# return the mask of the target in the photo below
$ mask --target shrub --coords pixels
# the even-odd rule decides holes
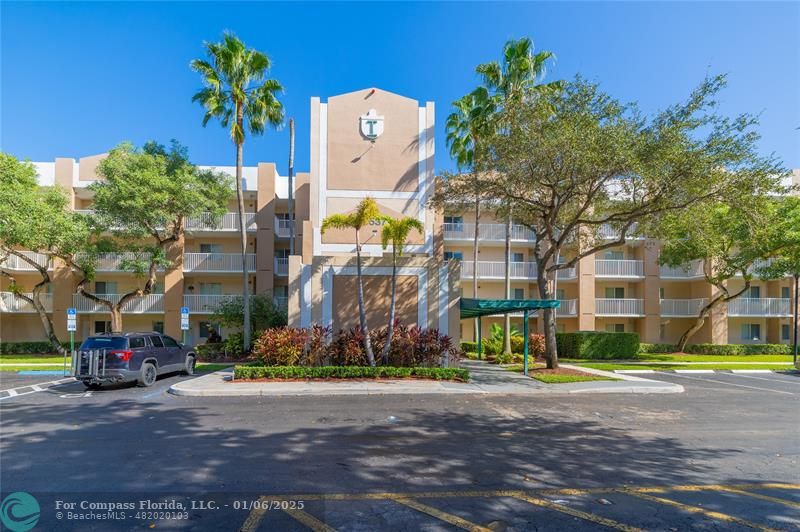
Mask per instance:
[[[512,353],[519,354],[523,352],[524,348],[524,337],[520,336],[512,336],[510,340]]]
[[[438,380],[457,380],[465,382],[469,380],[469,373],[466,369],[456,368],[393,367],[389,366],[370,367],[356,366],[324,366],[314,367],[292,366],[244,366],[240,365],[234,368],[235,379],[326,379],[330,378],[343,379],[374,378],[406,378],[413,377]]]
[[[791,346],[782,344],[694,344],[686,346],[685,353],[708,355],[726,356],[768,354],[771,355],[792,355]]]
[[[639,351],[639,335],[635,333],[618,333],[586,331],[588,332],[557,333],[556,337],[559,356],[566,358],[599,359],[618,359],[635,358]]]
[[[496,355],[495,354],[494,363],[499,364],[510,364],[514,362],[517,357],[513,354],[509,354],[501,353]]]
[[[544,358],[546,351],[546,347],[545,338],[543,334],[533,333],[529,335],[529,354],[537,358]]]
[[[46,341],[35,341],[33,342],[4,342],[0,343],[0,355],[21,354],[34,354],[45,353],[49,354],[54,352],[51,343]],[[70,342],[62,342],[63,347],[69,351],[70,346]],[[80,341],[76,340],[76,348],[80,345]]]
[[[640,343],[639,350],[639,354],[662,354],[673,353],[677,351],[676,345],[670,344],[662,344]]]
[[[255,343],[253,349],[253,355],[262,364],[270,366],[288,366],[300,363],[304,353],[309,332],[305,329],[285,327],[266,329]]]
[[[354,327],[347,330],[341,330],[335,335],[333,340],[329,347],[329,353],[330,363],[335,366],[368,366],[368,362],[364,347],[364,334],[360,327]]]
[[[460,345],[461,349],[465,352],[468,353],[473,352],[477,352],[477,342],[471,341],[462,341]]]

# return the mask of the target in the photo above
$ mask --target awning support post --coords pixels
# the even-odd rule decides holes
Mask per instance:
[[[524,322],[523,325],[523,333],[524,337],[523,348],[524,374],[526,377],[528,374],[528,364],[529,342],[529,311],[524,309],[523,315]]]
[[[482,356],[482,333],[481,318],[480,315],[477,319],[477,328],[478,326],[477,337],[478,343],[477,347],[477,351],[478,359],[481,360]]]

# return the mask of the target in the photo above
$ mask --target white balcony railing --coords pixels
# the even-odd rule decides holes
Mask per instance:
[[[603,239],[609,240],[613,240],[619,238],[619,232],[607,224],[603,224],[598,230],[598,236]],[[626,236],[626,240],[640,240],[644,238],[639,235],[631,235],[637,228],[637,224],[633,224],[631,228],[627,231]]]
[[[664,279],[679,279],[702,278],[704,275],[704,264],[702,260],[698,260],[679,266],[668,266],[662,265],[660,268],[660,277]]]
[[[443,228],[445,240],[474,240],[475,223],[444,223]],[[479,239],[483,241],[505,241],[506,229],[506,225],[502,224],[488,224],[481,223],[479,226]],[[514,224],[511,229],[511,241],[533,242],[535,238],[534,232],[522,225]]]
[[[791,303],[791,299],[787,298],[742,298],[740,297],[728,302],[728,316],[737,317],[743,316],[764,317],[792,317]]]
[[[31,313],[36,311],[32,304],[12,292],[0,292],[0,312],[18,312]],[[52,312],[53,304],[52,294],[44,293],[38,297],[47,312]],[[33,293],[25,293],[26,296],[33,297]]]
[[[577,314],[577,300],[573,299],[567,300],[559,300],[561,304],[560,306],[556,311],[557,317],[574,316]],[[529,315],[530,318],[535,318],[539,316],[539,311],[532,311]],[[509,315],[516,317],[522,317],[525,315],[521,312],[516,312]]]
[[[695,299],[662,299],[660,302],[660,315],[666,317],[697,317],[700,311],[709,301],[703,298]]]
[[[238,253],[184,253],[183,268],[184,272],[242,272],[242,256]],[[256,255],[251,253],[246,255],[246,265],[249,272],[255,272],[256,262]]]
[[[505,262],[501,261],[479,261],[477,264],[479,279],[505,279]],[[511,262],[509,273],[511,279],[535,279],[537,270],[535,262]],[[474,265],[472,261],[462,261],[461,270],[462,278],[473,278],[473,273]]]
[[[575,267],[571,267],[573,268],[568,268],[557,270],[557,278],[560,280],[566,280],[575,279],[577,276],[577,271]]]
[[[0,260],[0,267],[10,270],[23,271],[36,271],[36,268],[24,259],[16,255],[10,255],[4,260]],[[20,253],[40,266],[45,266],[49,269],[51,269],[52,265],[47,255],[28,251],[25,251]]]
[[[141,260],[150,261],[150,254],[146,253],[139,254],[130,252],[123,253],[101,253],[96,256],[95,261],[95,267],[96,271],[101,272],[122,271],[122,265],[124,260]],[[76,257],[77,260],[85,259],[87,255],[79,254]],[[163,268],[158,269],[163,271]]]
[[[213,217],[209,214],[204,214],[197,217],[190,218],[186,220],[186,229],[190,231],[239,231],[239,216],[237,212],[226,212],[215,225]],[[247,231],[256,231],[256,213],[249,213],[245,212],[245,226]]]
[[[292,220],[279,218],[275,217],[275,233],[278,237],[285,238],[289,238],[291,235],[291,230],[294,225],[294,221]]]
[[[284,276],[288,275],[289,263],[289,258],[275,258],[275,262],[274,267],[276,275]]]
[[[203,314],[210,314],[214,312],[222,302],[238,297],[235,295],[230,294],[220,295],[187,295],[189,294],[183,296],[183,305],[189,308],[190,313]]]
[[[644,315],[644,299],[595,299],[596,309],[595,315],[600,316],[624,316],[635,317]]]
[[[164,313],[164,294],[150,294],[143,296],[134,298],[128,301],[122,308],[122,313],[135,313],[139,314],[150,313]],[[79,313],[105,313],[109,311],[106,306],[96,302],[79,294],[73,294],[73,305]],[[98,297],[116,303],[120,300],[123,294],[97,294]]]
[[[644,263],[640,260],[595,260],[595,273],[596,277],[627,278],[638,278],[644,276]]]

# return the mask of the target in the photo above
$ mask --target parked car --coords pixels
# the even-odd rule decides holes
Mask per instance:
[[[74,376],[81,381],[87,388],[96,389],[105,384],[136,381],[139,386],[149,387],[153,385],[159,375],[179,371],[189,375],[194,374],[197,355],[193,348],[182,345],[171,337],[155,332],[131,332],[94,335],[83,341],[75,356],[72,367]]]

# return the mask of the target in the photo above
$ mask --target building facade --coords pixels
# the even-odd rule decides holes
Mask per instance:
[[[330,214],[351,212],[364,197],[374,197],[382,213],[393,217],[413,216],[423,224],[424,233],[412,232],[398,271],[397,317],[404,323],[436,328],[457,340],[473,338],[473,320],[459,320],[459,296],[472,297],[472,276],[478,275],[478,297],[504,299],[504,223],[484,215],[479,222],[480,240],[477,269],[472,264],[472,241],[475,221],[470,213],[433,211],[425,205],[434,180],[434,105],[373,88],[311,101],[310,170],[294,178],[294,219],[288,215],[288,178],[279,175],[273,162],[244,168],[243,181],[248,239],[247,269],[253,294],[269,294],[286,309],[290,326],[326,325],[335,330],[358,325],[355,273],[355,230],[321,231],[322,221]],[[562,304],[556,315],[560,331],[592,330],[638,332],[645,343],[674,343],[714,291],[703,279],[701,263],[672,268],[658,266],[659,244],[652,239],[633,239],[621,246],[581,260],[575,268],[560,271],[553,288]],[[122,313],[125,330],[159,330],[180,338],[180,308],[190,308],[189,342],[204,342],[213,310],[222,300],[241,293],[241,261],[236,205],[233,199],[218,227],[202,216],[188,221],[185,241],[170,252],[171,267],[159,272],[156,292],[129,303]],[[754,283],[748,293],[716,311],[695,336],[693,342],[732,343],[788,343],[791,338],[791,279]],[[77,308],[78,338],[110,329],[108,312],[76,293],[77,278],[62,263],[48,263],[53,281],[43,299],[59,336],[66,337],[67,308]],[[392,251],[381,247],[379,224],[361,228],[365,299],[370,327],[384,326],[388,319]],[[63,158],[36,164],[40,185],[65,188],[75,211],[91,211],[92,195],[87,186],[98,179],[96,168],[103,155],[74,159]],[[41,340],[44,336],[38,316],[25,302],[10,292],[7,279],[0,278],[0,342]],[[537,299],[532,232],[521,225],[512,225],[511,299]],[[135,278],[120,268],[122,255],[102,256],[92,290],[113,299],[135,286]],[[11,256],[0,267],[12,273],[24,291],[32,289],[40,277],[27,263]],[[483,319],[484,336],[501,317]],[[222,166],[214,169],[235,175],[235,167]],[[532,317],[532,331],[541,328],[541,319]],[[290,255],[289,237],[294,229],[294,255]],[[512,322],[521,329],[521,316],[512,316]],[[794,171],[793,181],[800,185],[800,171]],[[46,256],[29,255],[44,265]]]

